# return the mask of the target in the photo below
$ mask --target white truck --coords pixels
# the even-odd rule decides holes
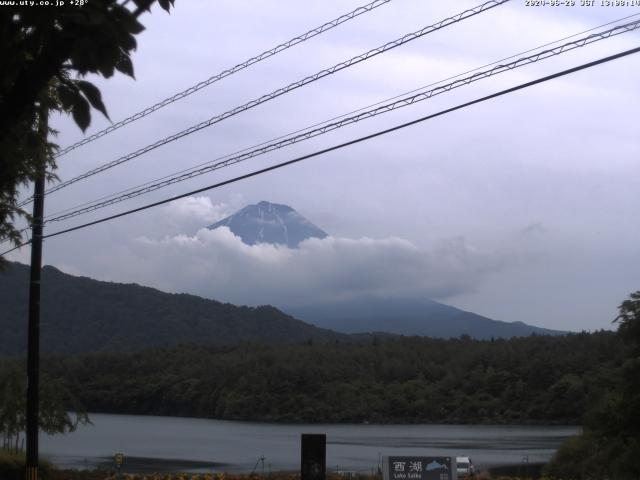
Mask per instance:
[[[456,457],[456,472],[458,478],[470,477],[475,474],[475,468],[472,462],[470,457],[460,456],[462,457]]]

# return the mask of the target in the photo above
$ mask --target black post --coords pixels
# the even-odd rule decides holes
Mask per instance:
[[[325,480],[326,476],[326,434],[301,434],[301,480]]]
[[[42,163],[38,168],[37,176],[35,180],[32,229],[30,277],[28,330],[27,388],[26,423],[26,480],[38,480],[38,462],[39,454],[38,450],[39,416],[39,359],[40,315],[40,292],[42,252],[43,218],[46,157],[46,150],[44,150],[40,159]],[[48,129],[46,107],[40,106],[39,131],[46,143]]]

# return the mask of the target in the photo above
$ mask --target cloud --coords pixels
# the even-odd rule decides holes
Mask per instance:
[[[118,237],[128,239],[140,235],[145,235],[153,238],[157,237],[187,234],[193,234],[202,227],[213,224],[231,214],[236,209],[234,201],[215,203],[207,196],[192,196],[171,202],[158,209],[151,210],[146,218],[134,220],[135,228],[130,224],[124,224],[114,227],[123,230]]]
[[[208,192],[213,201],[198,197],[48,240],[45,244],[45,261],[72,272],[115,281],[130,281],[245,303],[358,294],[363,291],[393,294],[412,291],[449,300],[457,306],[493,317],[571,329],[586,325],[609,327],[610,310],[638,286],[638,229],[634,229],[640,183],[636,160],[640,155],[636,119],[638,62],[629,57],[491,101],[270,174]],[[361,63],[129,162],[46,198],[50,213],[161,177],[392,96],[634,13],[633,8],[533,9],[513,1]],[[336,7],[336,2],[314,2],[299,10],[295,1],[276,2],[185,2],[170,15],[145,16],[145,28],[135,59],[137,82],[117,75],[107,80],[95,77],[113,119],[123,118],[358,5]],[[394,2],[273,57],[65,156],[57,173],[65,180],[341,61],[477,4],[468,2]],[[155,192],[154,201],[348,140],[631,47],[635,33],[615,37],[527,67],[502,74],[218,172]],[[291,205],[336,238],[292,252],[261,246],[246,249],[233,238],[200,238],[198,231],[226,214],[262,199]],[[61,146],[84,138],[70,117],[52,118]],[[93,119],[89,134],[110,124],[99,115]],[[29,262],[27,247],[9,257]],[[225,18],[214,30],[202,18]],[[225,49],[201,48],[197,45],[225,45]],[[461,234],[464,239],[435,241]]]
[[[521,236],[537,236],[542,235],[546,233],[546,229],[542,222],[535,222],[523,227],[520,231]]]
[[[141,236],[128,243],[128,260],[119,265],[120,274],[141,283],[176,292],[188,292],[237,304],[274,304],[282,307],[364,296],[402,297],[418,295],[441,299],[471,291],[480,283],[484,275],[501,267],[501,263],[495,256],[475,250],[462,238],[447,240],[430,249],[419,248],[408,240],[393,237],[380,239],[364,238],[356,239],[329,237],[322,239],[309,239],[301,243],[298,250],[269,244],[247,245],[225,227],[214,230],[201,229],[194,235],[177,235],[160,238]]]
[[[225,203],[214,205],[209,197],[203,196],[197,197],[190,197],[172,202],[164,209],[166,213],[174,217],[185,219],[194,220],[203,223],[214,223],[228,215],[228,207]]]

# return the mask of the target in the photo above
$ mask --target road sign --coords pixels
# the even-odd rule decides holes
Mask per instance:
[[[383,474],[384,480],[457,480],[455,461],[452,457],[394,456],[392,457],[383,457]]]

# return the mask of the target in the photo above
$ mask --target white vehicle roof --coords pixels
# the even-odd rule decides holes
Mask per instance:
[[[459,463],[471,463],[470,457],[456,457],[456,462]]]

